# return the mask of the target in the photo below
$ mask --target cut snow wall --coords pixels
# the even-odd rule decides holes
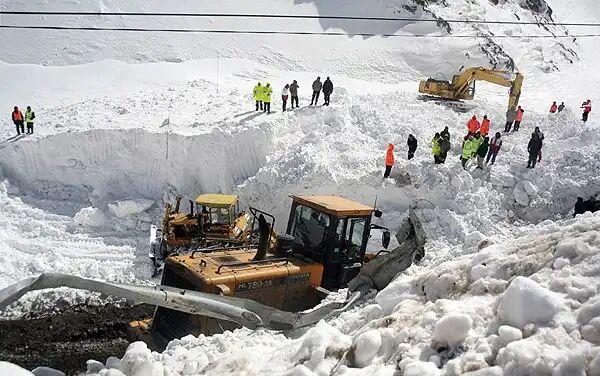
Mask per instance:
[[[47,137],[31,142],[14,143],[0,150],[0,167],[8,179],[18,184],[27,191],[43,195],[59,195],[63,192],[68,192],[62,199],[75,199],[73,192],[79,192],[79,197],[84,199],[91,196],[93,200],[104,202],[129,196],[159,199],[166,189],[171,187],[178,192],[191,195],[203,192],[231,192],[237,185],[256,173],[264,164],[271,145],[271,135],[268,130],[254,129],[231,133],[218,131],[196,136],[185,136],[177,134],[152,133],[139,129],[126,130],[95,130],[83,132],[70,132]]]

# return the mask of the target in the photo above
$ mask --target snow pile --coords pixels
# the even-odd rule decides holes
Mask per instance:
[[[74,218],[74,222],[79,225],[83,226],[98,227],[103,227],[106,223],[106,218],[103,212],[99,208],[89,207],[85,207],[80,210],[75,214]]]
[[[127,198],[108,204],[108,210],[115,216],[119,218],[125,218],[125,217],[141,213],[151,208],[154,204],[154,200],[142,199],[137,199]]]
[[[34,375],[30,372],[18,366],[8,362],[0,361],[0,375],[21,376],[31,376]]]

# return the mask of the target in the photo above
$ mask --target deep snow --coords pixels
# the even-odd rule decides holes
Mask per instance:
[[[466,64],[484,64],[488,59],[478,42],[466,39],[436,41],[387,38],[317,38],[273,37],[266,42],[253,36],[200,38],[186,35],[134,35],[40,32],[0,30],[0,84],[15,89],[0,98],[3,108],[33,103],[37,114],[36,135],[14,139],[9,123],[0,143],[0,168],[7,180],[0,185],[0,253],[6,261],[0,267],[0,288],[23,278],[49,270],[120,282],[150,283],[150,264],[146,257],[147,228],[158,219],[164,201],[179,192],[190,198],[201,192],[232,192],[240,194],[244,203],[275,213],[280,230],[287,219],[290,193],[337,193],[369,204],[376,200],[385,213],[380,223],[395,230],[411,205],[421,213],[429,240],[425,258],[368,301],[346,313],[289,337],[270,331],[242,329],[210,337],[187,337],[172,342],[163,354],[151,353],[143,343],[133,343],[121,361],[90,363],[89,374],[120,375],[171,374],[329,374],[334,368],[338,374],[414,375],[544,375],[600,374],[597,289],[598,215],[570,219],[575,197],[600,193],[599,124],[594,115],[584,128],[579,120],[579,105],[595,83],[593,41],[497,39],[526,77],[521,103],[527,110],[521,133],[507,135],[496,165],[483,171],[463,171],[458,160],[460,142],[469,114],[458,114],[444,107],[416,100],[417,80],[441,71],[447,75]],[[431,5],[429,11],[447,18],[540,19],[510,0],[494,6],[486,1]],[[276,94],[271,115],[253,113],[250,91],[257,80],[271,82],[275,94],[292,78],[300,82],[302,108],[281,114]],[[339,13],[365,15],[362,1],[314,1],[276,2],[264,0],[253,2],[252,12],[324,14]],[[49,309],[57,303],[98,302],[98,296],[62,289],[29,296],[3,315],[8,316]],[[507,90],[479,83],[473,112],[490,116],[494,133],[503,127]],[[2,9],[131,10],[130,2],[66,1],[52,4],[15,0],[5,2]],[[549,1],[556,20],[597,19],[593,2]],[[307,108],[310,84],[316,75],[331,75],[336,87],[330,107]],[[445,165],[433,166],[429,140],[446,125],[451,129],[453,148]],[[536,124],[545,133],[544,159],[534,171],[525,169],[527,140]],[[256,24],[253,20],[243,27],[306,28],[358,31],[366,25],[319,22]],[[397,144],[396,167],[390,180],[380,180],[385,146],[390,142]],[[391,15],[409,1],[373,1],[367,15]],[[549,33],[538,27],[493,26],[485,33]],[[383,31],[444,33],[439,27],[422,30],[415,24],[378,26]],[[405,140],[409,132],[420,140],[416,159],[405,160]],[[560,115],[546,114],[551,100],[565,101],[569,109]],[[222,1],[218,10],[244,11],[234,1]],[[191,11],[211,11],[215,5],[184,4]],[[145,3],[144,10],[171,10],[154,1]],[[478,33],[477,28],[457,27],[454,33]],[[35,90],[21,83],[23,76],[36,81]],[[561,42],[578,54],[576,59],[564,52]],[[376,251],[379,245],[375,236],[369,246]],[[221,28],[232,24],[210,19]],[[6,16],[3,22],[24,20]],[[188,27],[193,21],[185,20],[178,25]]]

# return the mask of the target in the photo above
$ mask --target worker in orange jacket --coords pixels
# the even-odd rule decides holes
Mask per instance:
[[[385,162],[386,170],[385,168],[384,178],[388,178],[391,172],[391,170],[394,164],[394,155],[393,151],[394,149],[394,145],[390,143],[388,146],[386,154]]]
[[[469,133],[473,133],[473,134],[479,130],[481,125],[479,121],[477,119],[476,115],[473,115],[473,116],[469,121],[467,124],[468,129]]]
[[[524,111],[521,106],[518,106],[515,119],[513,131],[518,131],[523,118]]]
[[[487,136],[489,134],[490,126],[490,121],[487,116],[485,114],[481,124],[480,132],[483,137]]]
[[[20,135],[25,133],[24,126],[24,117],[18,106],[14,106],[14,110],[11,115],[12,120],[15,126],[17,131],[17,135]]]

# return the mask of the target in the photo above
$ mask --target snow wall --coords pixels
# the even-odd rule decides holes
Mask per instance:
[[[40,139],[35,142],[15,142],[0,150],[0,166],[5,176],[18,184],[26,192],[53,199],[69,199],[83,202],[88,199],[94,203],[101,203],[129,196],[157,199],[170,189],[179,192],[193,194],[204,192],[230,192],[239,184],[255,174],[264,165],[266,156],[271,146],[271,138],[267,131],[253,129],[230,133],[216,130],[210,133],[196,136],[185,136],[178,134],[152,133],[139,129],[124,130],[98,130],[62,133]]]

